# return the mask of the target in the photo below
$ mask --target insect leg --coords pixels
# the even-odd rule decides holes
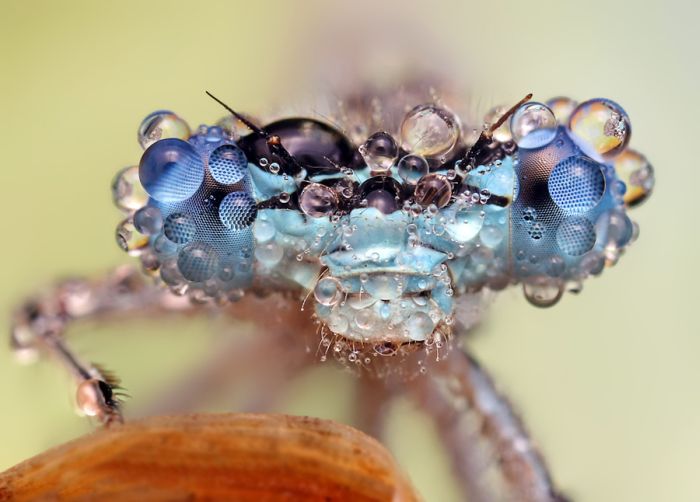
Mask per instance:
[[[47,353],[65,366],[76,382],[78,406],[88,415],[96,417],[105,424],[122,420],[119,399],[122,394],[118,378],[98,365],[84,362],[69,348],[63,335],[66,329],[73,323],[80,320],[106,317],[117,314],[152,313],[192,310],[192,306],[186,299],[175,297],[165,291],[150,284],[139,271],[130,267],[122,267],[97,280],[74,279],[60,282],[42,294],[25,302],[15,313],[11,333],[10,344],[20,358],[35,357],[39,352]]]
[[[470,354],[455,346],[444,360],[430,367],[425,378],[419,378],[409,388],[409,392],[434,419],[439,433],[450,456],[463,490],[470,500],[485,502],[505,500],[520,500],[530,502],[561,502],[568,500],[556,490],[544,460],[505,396],[498,392],[492,379]]]

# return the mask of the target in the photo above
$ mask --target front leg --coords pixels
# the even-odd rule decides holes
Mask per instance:
[[[163,288],[156,287],[136,269],[129,267],[119,267],[104,277],[94,280],[65,280],[40,295],[26,301],[15,313],[11,330],[10,345],[19,357],[32,358],[41,353],[47,353],[62,364],[74,379],[77,387],[76,399],[79,407],[87,416],[95,416],[103,423],[122,422],[120,399],[123,395],[117,377],[99,366],[81,360],[69,347],[64,336],[66,329],[74,322],[90,318],[99,318],[126,314],[133,315],[137,314],[192,311],[196,308],[185,298],[176,297]]]
[[[430,366],[427,376],[417,379],[408,386],[408,392],[432,417],[449,455],[461,486],[470,501],[485,502],[515,501],[532,502],[563,502],[567,500],[555,487],[544,459],[506,397],[499,393],[492,379],[468,352],[455,346],[443,360]]]

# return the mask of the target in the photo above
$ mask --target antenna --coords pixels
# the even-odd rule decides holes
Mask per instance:
[[[205,91],[206,94],[232,114],[235,118],[239,120],[255,134],[266,139],[267,144],[271,152],[278,155],[281,158],[295,167],[297,171],[303,169],[296,159],[288,152],[282,144],[279,136],[271,134],[264,129],[256,125],[242,115],[238,113],[229,106],[208,91]]]

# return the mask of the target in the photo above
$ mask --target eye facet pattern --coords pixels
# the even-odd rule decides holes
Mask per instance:
[[[582,214],[590,210],[598,204],[605,191],[605,178],[600,165],[591,159],[579,155],[569,157],[558,163],[550,175],[548,182],[548,187],[550,195],[559,208],[567,214]]]

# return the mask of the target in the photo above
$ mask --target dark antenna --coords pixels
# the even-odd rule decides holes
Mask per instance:
[[[232,108],[216,97],[208,91],[205,91],[206,94],[228,111],[237,119],[241,122],[253,132],[263,137],[267,138],[271,135],[259,127],[254,124],[246,118],[232,109]]]
[[[298,162],[284,147],[279,136],[271,134],[253,123],[242,115],[233,110],[233,109],[208,91],[205,91],[205,93],[229,112],[247,127],[255,134],[265,139],[271,152],[277,155],[285,161],[289,163],[296,168],[297,172],[303,168]]]
[[[532,98],[533,94],[529,93],[523,98],[509,109],[495,122],[487,129],[481,132],[481,133],[477,140],[465,155],[463,161],[467,169],[474,169],[476,160],[487,148],[492,141],[494,131],[496,131],[507,119],[511,117],[520,106],[527,102]]]

